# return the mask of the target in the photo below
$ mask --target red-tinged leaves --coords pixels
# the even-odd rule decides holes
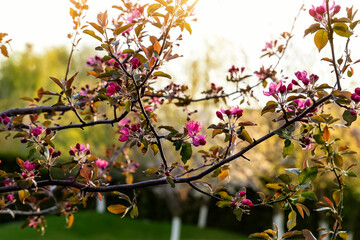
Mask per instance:
[[[304,211],[307,216],[310,216],[310,212],[308,208],[302,204],[298,203],[294,205],[297,207],[298,211],[303,219],[304,217]]]
[[[309,28],[305,30],[304,37],[310,33],[311,33],[311,34],[316,32],[317,31],[321,29],[321,27],[319,23],[314,23],[316,24],[312,24]]]
[[[347,75],[349,78],[353,76],[354,72],[353,68],[351,66],[350,69],[347,71]]]
[[[58,79],[54,77],[50,77],[50,79],[56,83],[61,89],[63,89],[63,85],[61,81]]]
[[[286,238],[298,236],[303,234],[302,231],[294,230],[296,231],[293,231],[287,232],[283,234],[281,239],[285,239]]]
[[[249,235],[248,237],[251,238],[257,238],[268,239],[268,240],[272,238],[267,234],[268,233],[262,232],[260,233],[254,233]]]
[[[93,37],[101,42],[102,42],[102,39],[98,36],[96,35],[94,31],[90,30],[84,30],[83,33],[85,33]]]
[[[340,202],[341,202],[342,192],[343,191],[337,190],[333,192],[332,197],[335,202],[336,206],[339,206]]]
[[[250,121],[245,121],[247,122],[241,122],[237,125],[240,126],[256,126],[257,124]]]
[[[330,137],[330,133],[328,127],[329,126],[325,126],[323,130],[323,137],[325,141],[329,141]]]
[[[332,63],[334,61],[332,59],[325,57],[320,60],[325,61]]]
[[[343,146],[342,146],[338,148],[338,152],[344,151],[350,148],[346,145],[345,145]]]
[[[93,173],[92,169],[88,165],[84,165],[80,170],[80,175],[86,179],[89,180],[91,180]]]
[[[266,106],[262,109],[261,114],[262,115],[268,112],[275,112],[276,109],[278,105],[278,103],[274,101],[271,101],[267,102]]]
[[[304,218],[304,213],[302,208],[297,204],[295,205],[302,218]]]
[[[328,198],[324,196],[325,197],[323,197],[326,202],[330,207],[334,207],[334,205],[332,201]]]
[[[302,233],[305,238],[305,240],[316,240],[316,239],[312,233],[310,233],[312,232],[306,229],[304,229],[303,228]]]
[[[22,159],[18,158],[17,157],[16,161],[19,166],[24,169],[25,168],[24,165],[24,161]]]
[[[114,34],[115,36],[119,35],[130,28],[135,24],[133,23],[129,23],[131,24],[127,24],[123,26],[119,27],[114,30]]]
[[[155,51],[159,54],[161,50],[161,44],[157,41],[155,41],[154,46],[153,45],[154,51]]]
[[[104,34],[104,29],[102,27],[95,23],[91,22],[89,22],[90,25],[96,29],[99,33]]]
[[[76,72],[71,78],[66,81],[66,90],[70,89],[72,85],[72,84],[79,72]]]
[[[0,48],[2,56],[3,54],[5,57],[9,57],[8,53],[7,48],[5,45],[1,45]]]
[[[66,215],[66,220],[67,228],[71,228],[73,224],[74,220],[74,216],[71,212],[70,214]]]
[[[107,208],[108,211],[114,214],[119,214],[124,213],[127,209],[127,207],[123,205],[119,204],[115,204],[117,205],[112,205],[108,207]]]
[[[325,47],[328,41],[328,33],[324,30],[320,30],[318,31],[317,31],[314,37],[314,41],[317,48],[318,48],[319,52]]]
[[[293,229],[296,225],[296,215],[297,215],[295,211],[291,211],[288,216],[287,226],[288,230],[289,230]]]

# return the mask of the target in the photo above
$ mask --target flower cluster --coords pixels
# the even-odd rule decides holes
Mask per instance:
[[[115,94],[116,93],[121,90],[120,84],[119,86],[117,83],[113,82],[109,82],[107,87],[106,88],[107,93],[106,94],[107,96],[111,96]]]
[[[312,6],[312,9],[309,10],[309,14],[313,17],[315,21],[322,23],[325,25],[327,25],[327,16],[326,18],[327,13],[326,8],[327,10],[326,1],[327,0],[324,0],[322,5],[318,6],[319,7]],[[340,5],[335,5],[335,2],[333,2],[333,5],[329,8],[330,18],[331,18],[340,11],[341,8]]]
[[[141,63],[139,59],[137,58],[132,58],[130,61],[130,62],[132,69],[136,69],[140,67],[141,65]]]
[[[0,119],[0,123],[4,123],[2,124],[6,125],[10,122],[10,118],[5,114],[3,114],[5,113],[1,114]]]
[[[310,86],[314,86],[315,84],[319,79],[319,77],[317,75],[313,74],[310,75],[308,79],[307,74],[309,74],[305,71],[301,71],[303,72],[297,71],[299,72],[295,72],[295,77],[296,75],[297,79],[301,81],[305,87],[305,88],[310,89]],[[292,83],[297,86],[300,86],[299,82],[295,80],[292,80]]]
[[[351,94],[351,98],[354,104],[352,105],[354,105],[352,110],[350,110],[350,112],[352,115],[356,115],[357,113],[356,109],[358,109],[360,104],[359,105],[360,101],[360,88],[356,88],[354,92],[354,93]]]
[[[24,179],[34,179],[35,177],[35,173],[39,168],[41,166],[35,163],[31,163],[28,159],[27,161],[23,162],[22,166],[21,164],[22,170],[22,175]]]
[[[42,126],[38,126],[36,127],[33,129],[32,129],[31,133],[32,131],[33,136],[37,137],[38,136],[43,132],[43,130]]]
[[[246,198],[246,190],[245,188],[241,188],[243,189],[235,194],[237,195],[233,199],[230,205],[232,206],[230,207],[236,208],[245,206],[250,207],[254,207],[254,205],[251,200]]]
[[[126,118],[119,122],[118,126],[121,128],[119,132],[120,132],[120,135],[118,139],[120,142],[124,142],[128,140],[130,137],[131,136],[135,136],[139,135],[144,131],[141,129],[141,125],[140,123],[134,124],[129,125],[130,120],[127,118]]]
[[[270,83],[269,90],[268,92],[264,91],[263,92],[264,95],[267,96],[272,96],[277,100],[280,102],[283,102],[286,98],[287,93],[292,91],[293,87],[293,84],[291,83],[286,86],[285,83],[284,85],[281,79],[277,85],[275,82]]]
[[[188,132],[188,135],[192,138],[194,146],[196,146],[196,147],[201,145],[205,145],[206,144],[206,140],[204,139],[208,136],[207,135],[203,135],[197,134],[200,132],[201,128],[201,124],[200,122],[196,122],[192,121],[186,123],[186,128]]]
[[[238,119],[238,118],[242,117],[243,113],[243,110],[238,107],[240,106],[234,106],[229,109],[226,110],[221,107],[219,112],[218,110],[216,113],[216,114],[219,119],[224,120],[224,118],[223,114],[227,115],[227,116],[229,119],[233,117],[234,119]]]
[[[78,143],[74,146],[76,147],[71,147],[70,146],[71,150],[69,150],[69,154],[74,157],[72,158],[76,161],[83,163],[86,161],[86,157],[91,154],[89,147],[90,149],[89,144],[82,144]]]

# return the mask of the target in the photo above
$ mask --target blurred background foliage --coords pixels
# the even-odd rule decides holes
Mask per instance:
[[[20,99],[24,97],[36,97],[36,91],[40,88],[51,91],[58,91],[57,86],[49,79],[50,75],[61,79],[65,74],[69,51],[67,47],[60,47],[48,49],[41,54],[34,53],[30,44],[24,52],[14,52],[8,60],[0,62],[0,105],[2,110],[18,107],[25,107],[32,103]],[[284,172],[284,168],[301,167],[305,159],[311,162],[310,152],[302,150],[300,146],[296,145],[293,154],[283,158],[281,152],[283,141],[277,137],[273,137],[264,144],[258,146],[246,156],[251,162],[241,159],[232,162],[230,171],[231,185],[230,191],[237,191],[244,186],[248,188],[249,198],[254,200],[258,198],[256,192],[260,191],[267,192],[265,184],[271,181]],[[178,186],[173,194],[179,194],[180,214],[184,223],[196,224],[200,207],[203,203],[209,206],[209,214],[207,220],[207,226],[221,228],[236,232],[248,234],[272,227],[272,208],[265,208],[253,209],[251,216],[245,216],[241,223],[236,221],[230,209],[218,209],[213,200],[204,199],[184,186]],[[106,150],[114,144],[120,145],[114,132],[118,130],[116,126],[98,126],[83,129],[71,129],[63,131],[56,137],[55,144],[63,153],[61,160],[65,161],[69,160],[68,150],[78,142],[83,143],[89,143],[93,154],[104,159]],[[214,105],[213,101],[196,103],[184,111],[171,104],[163,104],[157,112],[160,125],[169,123],[179,129],[183,128],[189,111],[199,110],[191,117],[203,123],[204,128],[217,120],[214,113],[221,106],[225,107],[225,103],[221,102]],[[211,74],[222,68],[218,63],[210,45],[208,54],[188,62],[186,72],[187,84],[191,86],[188,93],[193,96],[210,86]],[[162,189],[139,189],[140,218],[162,221],[169,221],[174,213],[164,197]],[[347,184],[345,199],[344,218],[344,228],[354,232],[354,239],[360,239],[360,216],[359,212],[360,196],[360,183],[358,178],[352,178]],[[27,151],[18,139],[5,141],[6,133],[0,133],[0,157],[3,169],[17,171],[17,166],[15,162],[16,156],[26,160]],[[75,84],[79,89],[86,84],[96,84],[96,79],[86,73],[89,69],[85,64],[89,56],[93,56],[95,52],[89,47],[75,53],[70,74],[80,71]],[[260,109],[246,109],[242,120],[256,122],[257,125],[248,130],[251,137],[258,138],[277,126],[268,115],[260,117]],[[360,153],[360,121],[353,122],[354,128],[349,129],[338,126],[336,131],[331,131],[331,138],[342,138],[338,146],[347,145],[353,150]],[[135,175],[134,182],[146,178],[140,173],[147,168],[158,166],[161,160],[153,156],[150,150],[144,157],[140,152],[136,151],[129,156],[133,160],[140,163],[139,174]],[[326,177],[315,183],[318,189],[327,195],[331,195],[330,189],[334,189],[333,180]],[[316,232],[320,215],[313,211],[311,216],[304,220],[298,219],[300,229],[306,224],[311,224],[312,231]],[[211,131],[207,130],[208,140],[207,146],[223,144],[221,135],[211,140]],[[179,156],[174,156],[173,145],[166,143],[165,152],[170,159],[179,159]],[[78,122],[72,113],[68,112],[63,117],[63,122]],[[357,161],[358,155],[349,155],[345,160],[347,164]],[[330,110],[337,118],[342,114],[339,109],[335,108]],[[193,165],[201,162],[200,155],[194,155]],[[124,177],[116,174],[112,181],[124,181]],[[108,204],[114,203],[118,200],[108,195]],[[1,220],[5,222],[9,220],[10,216],[1,216]],[[238,104],[241,99],[229,101],[229,104]],[[90,208],[95,207],[95,201],[89,201]],[[225,184],[210,180],[215,186]],[[236,149],[242,148],[247,143],[240,143]],[[222,85],[216,80],[216,85]],[[224,88],[231,89],[231,85]],[[247,108],[246,103],[241,106]],[[125,160],[120,157],[118,161]],[[169,210],[164,209],[165,204]],[[160,83],[166,86],[168,83]],[[358,170],[355,174],[360,175]]]

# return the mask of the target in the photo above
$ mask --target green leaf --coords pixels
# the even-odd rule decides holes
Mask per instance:
[[[353,34],[349,29],[347,25],[348,24],[342,23],[336,23],[333,25],[333,29],[336,34],[343,37],[347,37],[347,38],[351,36]]]
[[[287,227],[289,231],[296,226],[296,215],[297,215],[295,211],[291,211],[288,216]]]
[[[288,139],[287,138],[284,142],[284,146],[283,150],[282,155],[284,158],[288,155],[291,154],[294,148],[294,144]]]
[[[320,144],[324,144],[325,142],[325,141],[322,135],[318,134],[314,135],[313,136],[313,137],[316,142],[316,143]]]
[[[167,175],[166,180],[170,185],[172,188],[175,188],[175,184],[172,177],[168,176]]]
[[[317,48],[318,48],[319,52],[325,47],[328,41],[328,33],[324,30],[320,30],[318,31],[317,31],[314,37],[314,41]]]
[[[34,182],[30,179],[28,180],[22,180],[18,182],[17,181],[17,186],[21,189],[27,189],[31,187],[33,183]]]
[[[138,217],[139,213],[138,208],[136,204],[134,204],[132,210],[130,212],[130,217],[133,218],[133,219]]]
[[[171,79],[172,77],[168,74],[161,71],[158,71],[153,73],[154,76],[165,77]]]
[[[191,144],[184,142],[182,144],[182,148],[180,152],[180,154],[182,158],[181,160],[185,165],[187,161],[191,158],[192,154],[192,149]]]
[[[237,220],[240,221],[241,221],[242,215],[243,215],[243,211],[239,208],[235,209],[234,208],[233,212],[235,215]]]
[[[179,151],[182,145],[182,142],[180,141],[176,141],[172,144],[175,146],[175,150],[178,151]]]
[[[146,176],[150,176],[152,174],[156,172],[157,172],[161,171],[157,168],[148,168],[150,169],[146,169],[144,172],[144,173]]]
[[[261,114],[262,115],[268,112],[275,112],[276,109],[278,105],[279,104],[274,101],[268,101],[265,107],[262,109]]]
[[[155,156],[158,152],[159,148],[157,144],[151,144],[150,146]]]
[[[131,200],[130,199],[126,194],[116,191],[112,192],[112,194],[117,196],[121,199],[123,199],[127,201],[131,204]]]
[[[130,112],[131,110],[131,101],[127,101],[125,104],[125,108],[127,112]]]
[[[219,195],[222,199],[231,201],[232,199],[232,198],[228,193],[224,191],[221,191],[215,194]]]
[[[251,238],[259,238],[266,239],[268,240],[272,238],[267,234],[268,233],[262,232],[260,233],[254,233],[249,235],[248,237]]]
[[[301,193],[301,196],[306,198],[307,199],[314,201],[318,201],[318,199],[315,193],[310,191],[306,192]]]
[[[338,154],[334,154],[334,162],[337,167],[344,169],[344,161],[342,157]]]
[[[299,175],[298,178],[299,184],[303,184],[308,179],[312,181],[316,178],[318,171],[317,167],[307,167],[309,168],[305,168]]]
[[[350,112],[350,110],[345,110],[342,116],[343,118],[346,122],[346,126],[350,126],[352,123],[353,122],[357,119],[357,115],[352,115]]]
[[[226,207],[230,207],[231,203],[231,201],[225,200],[221,200],[223,201],[219,201],[215,204],[219,207],[222,208]]]
[[[101,42],[102,42],[102,39],[98,36],[96,35],[94,31],[90,30],[84,30],[83,33],[85,33],[93,37]]]
[[[278,177],[280,180],[286,184],[290,184],[292,180],[291,180],[290,176],[284,173],[285,174],[282,174],[279,176]]]

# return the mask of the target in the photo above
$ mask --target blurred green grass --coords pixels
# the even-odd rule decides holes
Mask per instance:
[[[48,226],[45,234],[42,238],[39,232],[31,228],[19,229],[23,222],[14,222],[0,225],[0,233],[1,239],[44,240],[91,240],[95,239],[116,240],[138,239],[145,240],[158,240],[170,238],[171,224],[166,222],[160,222],[138,219],[120,218],[119,216],[108,213],[101,214],[89,212],[79,212],[74,214],[75,218],[73,226],[69,229],[65,228],[65,217],[50,216],[46,217]],[[239,240],[248,239],[246,236],[213,228],[200,229],[195,226],[182,224],[181,239],[184,240],[188,239],[199,240],[217,239],[228,240]]]

